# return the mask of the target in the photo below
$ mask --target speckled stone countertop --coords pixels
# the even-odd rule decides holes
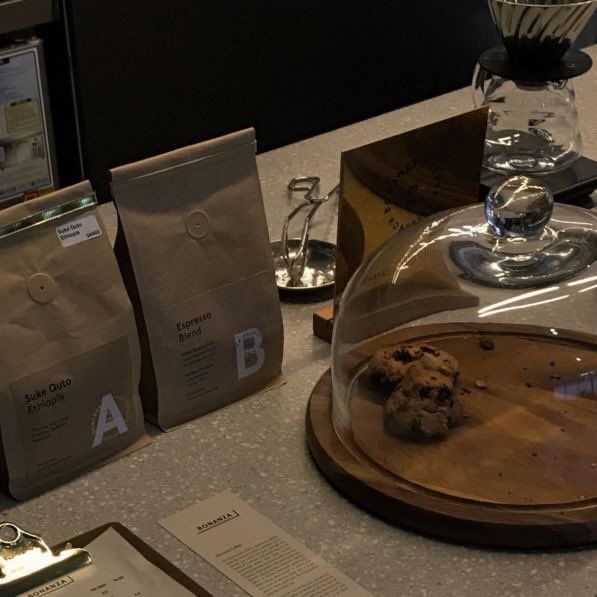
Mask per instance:
[[[23,504],[0,497],[1,516],[45,536],[49,542],[57,542],[109,521],[121,521],[217,596],[245,595],[241,590],[157,525],[157,520],[221,491],[231,490],[377,596],[467,595],[504,596],[511,595],[596,597],[597,591],[597,550],[551,553],[521,553],[473,549],[429,539],[382,522],[357,508],[338,494],[320,474],[309,456],[305,441],[304,418],[309,392],[330,363],[330,346],[311,335],[311,316],[317,305],[287,305],[283,306],[286,340],[284,367],[285,385],[247,399],[166,434],[150,428],[154,443],[148,447]],[[259,156],[258,162],[272,239],[279,238],[282,221],[291,204],[286,191],[287,180],[296,175],[320,175],[324,191],[337,183],[341,151],[443,119],[471,108],[471,93],[467,88]],[[585,155],[597,159],[597,68],[575,82],[585,141]],[[329,204],[318,214],[312,237],[335,240],[335,208]],[[112,206],[104,206],[105,217],[113,232],[115,223]],[[597,59],[597,46],[590,52]]]

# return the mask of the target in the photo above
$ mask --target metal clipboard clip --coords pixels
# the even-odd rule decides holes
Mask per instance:
[[[14,597],[69,574],[91,563],[91,555],[83,549],[77,548],[66,549],[55,555],[42,538],[22,530],[14,524],[3,521],[0,525],[0,597]]]

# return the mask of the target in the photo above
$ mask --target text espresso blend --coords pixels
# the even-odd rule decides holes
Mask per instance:
[[[274,379],[280,373],[283,345],[282,320],[256,163],[254,131],[247,130],[112,170],[112,191],[121,222],[116,248],[123,275],[135,307],[142,348],[142,371],[141,394],[147,416],[163,428],[169,428],[255,392]]]
[[[202,335],[202,330],[201,323],[212,318],[212,314],[209,312],[187,321],[177,322],[176,326],[178,334],[179,343],[183,343],[187,341]]]
[[[142,412],[137,390],[140,368],[139,348],[133,312],[122,281],[114,255],[98,214],[95,198],[88,182],[0,211],[0,268],[3,274],[0,286],[0,372],[0,419],[3,453],[1,464],[3,482],[15,498],[23,499],[56,485],[89,468],[145,443]]]

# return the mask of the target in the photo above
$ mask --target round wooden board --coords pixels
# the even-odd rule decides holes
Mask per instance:
[[[586,335],[562,332],[556,338],[541,328],[487,324],[481,329],[452,323],[402,330],[389,341],[426,340],[449,350],[461,360],[462,387],[471,388],[476,378],[488,381],[488,388],[459,396],[471,418],[440,443],[412,444],[384,434],[381,416],[382,399],[357,381],[353,388],[354,438],[341,442],[333,427],[331,417],[331,375],[326,373],[312,392],[307,415],[307,439],[314,459],[336,487],[366,509],[395,522],[435,536],[483,545],[517,548],[541,548],[585,545],[597,541],[597,436],[597,401],[590,390],[597,367],[594,339]],[[475,356],[476,370],[467,370],[467,351],[479,349],[468,341],[471,334],[492,334],[497,349]],[[513,331],[519,335],[518,341],[510,341]]]

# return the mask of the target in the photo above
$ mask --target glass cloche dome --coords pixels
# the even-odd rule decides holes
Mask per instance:
[[[444,212],[423,220],[391,238],[364,262],[346,288],[334,323],[332,374],[332,423],[339,439],[352,456],[388,474],[386,482],[412,483],[427,490],[483,503],[534,506],[569,503],[597,498],[597,295],[597,214],[583,208],[555,204],[549,189],[536,179],[518,176],[507,179],[490,193],[485,203]]]

